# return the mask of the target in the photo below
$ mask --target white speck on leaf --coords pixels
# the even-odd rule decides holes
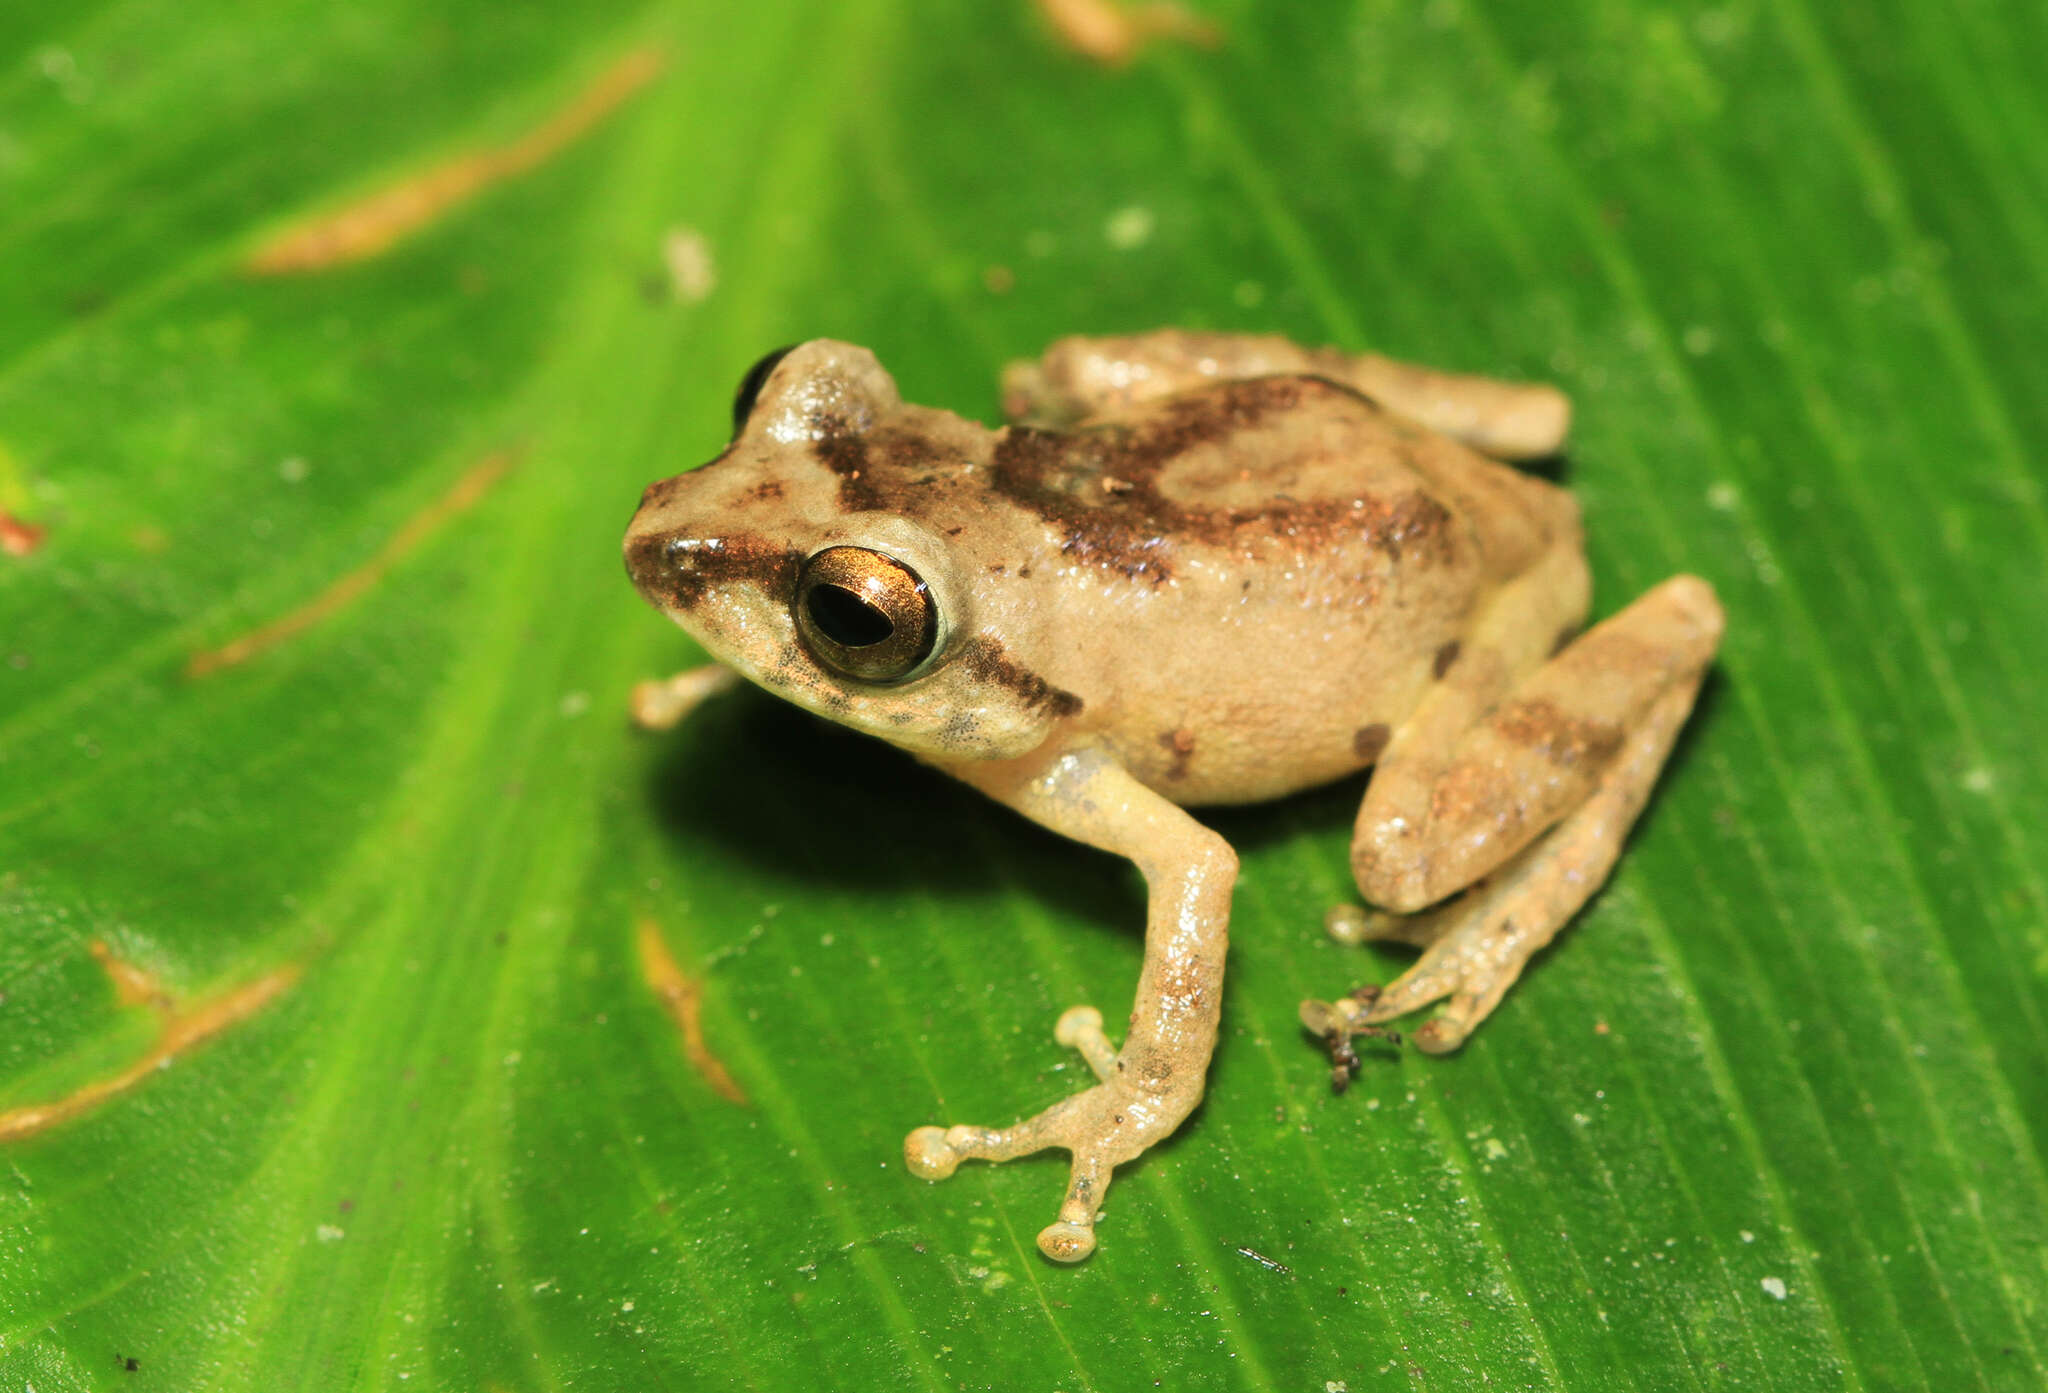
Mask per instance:
[[[700,231],[686,226],[670,230],[663,239],[662,251],[673,294],[678,301],[693,304],[703,301],[715,288],[717,277],[709,242]]]
[[[1761,1286],[1766,1293],[1778,1301],[1785,1301],[1788,1296],[1788,1289],[1784,1281],[1780,1278],[1774,1276],[1761,1279]]]
[[[1150,238],[1157,223],[1152,211],[1141,206],[1134,205],[1115,210],[1105,223],[1105,237],[1111,247],[1120,250],[1132,250],[1144,245]]]

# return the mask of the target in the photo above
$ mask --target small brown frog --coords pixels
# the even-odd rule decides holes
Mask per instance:
[[[1185,807],[1263,801],[1376,766],[1355,824],[1351,869],[1375,916],[1332,916],[1333,932],[1406,941],[1425,950],[1413,968],[1385,989],[1303,1006],[1303,1019],[1343,1057],[1350,1037],[1447,997],[1413,1039],[1431,1052],[1455,1050],[1607,875],[1691,707],[1723,626],[1710,585],[1677,575],[1582,635],[1590,594],[1577,505],[1565,491],[1495,462],[1546,456],[1561,447],[1570,408],[1556,389],[1500,383],[1257,337],[1166,331],[1125,338],[1069,338],[1004,375],[1007,425],[997,430],[903,400],[867,349],[822,339],[767,357],[741,385],[733,443],[713,464],[650,486],[624,540],[633,582],[723,664],[641,693],[649,722],[671,720],[735,673],[822,716],[888,740],[1056,832],[1133,860],[1150,890],[1143,969],[1121,1049],[1091,1006],[1065,1011],[1054,1034],[1082,1055],[1100,1082],[1012,1127],[920,1127],[906,1139],[909,1168],[936,1181],[969,1157],[999,1161],[1056,1146],[1073,1155],[1066,1201],[1038,1245],[1061,1262],[1086,1257],[1113,1169],[1171,1133],[1200,1100],[1217,1030],[1236,855]]]

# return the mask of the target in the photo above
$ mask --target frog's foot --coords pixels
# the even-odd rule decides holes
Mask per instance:
[[[1323,925],[1333,939],[1350,946],[1389,940],[1426,950],[1452,930],[1470,911],[1470,907],[1483,892],[1483,884],[1439,906],[1418,913],[1400,914],[1353,904],[1339,904],[1326,911]],[[1299,1008],[1303,1027],[1321,1039],[1332,1060],[1332,1091],[1342,1093],[1362,1065],[1352,1041],[1360,1037],[1377,1040],[1398,1049],[1404,1037],[1368,1019],[1383,990],[1377,985],[1365,985],[1337,1001],[1304,1000]]]
[[[1543,898],[1558,882],[1542,880],[1543,870],[1559,853],[1552,840],[1569,835],[1585,812],[1584,808],[1490,876],[1447,902],[1416,914],[1402,915],[1340,907],[1326,919],[1333,936],[1350,943],[1389,939],[1423,948],[1422,957],[1390,986],[1367,985],[1334,1002],[1303,1001],[1300,1014],[1304,1027],[1323,1038],[1333,1057],[1333,1088],[1341,1092],[1359,1063],[1349,1043],[1353,1037],[1390,1038],[1383,1023],[1448,997],[1442,1013],[1418,1027],[1409,1038],[1426,1053],[1444,1053],[1456,1049],[1502,997],[1528,959],[1579,906]],[[1339,929],[1347,929],[1355,922],[1365,929],[1354,937]]]
[[[1011,1127],[999,1129],[963,1125],[919,1127],[905,1139],[907,1168],[925,1180],[945,1180],[965,1158],[999,1162],[1053,1148],[1069,1150],[1073,1158],[1068,1186],[1057,1220],[1038,1233],[1038,1247],[1050,1260],[1071,1263],[1087,1258],[1096,1246],[1094,1226],[1116,1166],[1135,1157],[1172,1132],[1200,1098],[1200,1083],[1153,1092],[1130,1079],[1103,1030],[1100,1013],[1092,1007],[1075,1007],[1062,1014],[1054,1032],[1060,1043],[1079,1050],[1101,1083]]]
[[[706,700],[739,685],[740,677],[731,669],[714,663],[679,673],[665,680],[648,680],[635,684],[629,703],[631,718],[640,728],[659,731],[675,727]]]

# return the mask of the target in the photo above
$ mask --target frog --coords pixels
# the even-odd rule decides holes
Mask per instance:
[[[713,461],[648,486],[623,541],[632,583],[715,660],[637,697],[646,724],[672,723],[705,697],[743,682],[891,744],[1061,836],[1129,860],[1147,888],[1142,959],[1121,1044],[1092,1004],[1064,1010],[1052,1033],[1085,1062],[1094,1082],[1011,1125],[920,1125],[903,1145],[908,1171],[937,1182],[968,1160],[999,1162],[1053,1148],[1069,1153],[1067,1188],[1037,1246],[1057,1263],[1089,1257],[1113,1172],[1175,1132],[1201,1101],[1219,1026],[1237,854],[1193,809],[1266,802],[1370,770],[1350,841],[1350,872],[1370,911],[1339,907],[1328,925],[1342,939],[1409,943],[1421,956],[1391,983],[1301,1003],[1301,1022],[1331,1047],[1339,1079],[1357,1062],[1349,1043],[1435,1004],[1409,1039],[1427,1053],[1455,1051],[1608,876],[1693,706],[1725,625],[1713,586],[1693,574],[1669,577],[1589,629],[1590,575],[1578,502],[1564,487],[1517,465],[1560,454],[1572,406],[1557,387],[1460,374],[1270,335],[1167,329],[1138,334],[1068,337],[1002,371],[1002,426],[911,403],[868,348],[820,338],[766,356],[741,380],[730,443]]]

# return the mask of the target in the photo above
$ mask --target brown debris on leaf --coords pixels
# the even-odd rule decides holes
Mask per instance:
[[[744,1106],[751,1105],[747,1094],[708,1045],[704,1036],[701,1018],[702,982],[686,975],[666,945],[659,928],[651,918],[643,917],[637,922],[637,943],[642,974],[681,1032],[686,1060],[714,1091],[731,1102]]]
[[[1380,1026],[1365,1024],[1363,1019],[1381,993],[1380,986],[1367,984],[1334,1003],[1311,999],[1302,1002],[1299,1014],[1304,1028],[1321,1039],[1332,1060],[1332,1093],[1343,1094],[1362,1065],[1352,1040],[1359,1037],[1381,1041],[1396,1049],[1404,1043],[1401,1033]]]
[[[1113,0],[1038,0],[1038,8],[1065,46],[1107,67],[1126,65],[1147,42],[1160,37],[1208,48],[1216,47],[1221,40],[1218,28],[1169,0],[1155,0],[1151,3],[1123,4]]]
[[[95,940],[89,948],[109,977],[121,1006],[147,1006],[160,1020],[156,1041],[135,1061],[106,1077],[87,1082],[61,1098],[45,1103],[23,1105],[0,1113],[0,1144],[28,1137],[69,1120],[130,1089],[189,1050],[253,1015],[298,979],[300,967],[291,963],[181,1010],[171,994],[148,970],[119,958],[107,944]]]
[[[47,535],[47,528],[21,519],[0,508],[0,550],[17,557],[28,556],[40,547]]]
[[[514,456],[502,452],[489,456],[467,470],[445,494],[409,518],[371,559],[337,579],[319,594],[285,614],[221,646],[193,654],[186,664],[185,675],[194,679],[246,661],[326,619],[372,588],[385,574],[445,521],[475,505],[510,467]]]
[[[582,136],[656,74],[663,63],[658,51],[642,48],[626,55],[551,117],[521,137],[500,147],[457,157],[377,191],[344,208],[283,229],[251,254],[245,268],[261,276],[319,271],[378,255],[496,182],[530,171]]]

